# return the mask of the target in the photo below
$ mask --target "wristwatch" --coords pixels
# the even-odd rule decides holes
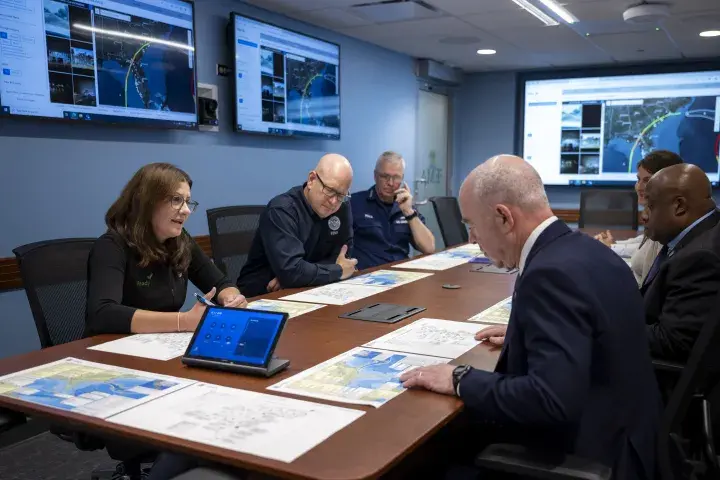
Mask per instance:
[[[419,215],[417,211],[415,210],[409,215],[407,215],[404,217],[408,222],[415,218]]]
[[[459,389],[460,382],[465,375],[473,368],[468,365],[460,365],[455,368],[452,373],[453,388],[457,396],[460,396]]]

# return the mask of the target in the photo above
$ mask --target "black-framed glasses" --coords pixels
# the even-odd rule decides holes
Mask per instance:
[[[380,171],[375,170],[375,174],[383,181],[387,183],[389,182],[393,183],[393,184],[402,182],[404,178],[404,176],[398,175],[391,175],[379,172]]]
[[[170,204],[174,209],[178,210],[178,211],[182,209],[183,205],[187,204],[191,214],[195,211],[199,204],[197,201],[190,200],[186,200],[183,196],[179,195],[170,195],[169,198]]]
[[[341,193],[334,189],[326,185],[316,171],[315,174],[322,187],[322,191],[325,196],[329,198],[335,198],[339,202],[343,203],[349,201],[352,195]]]

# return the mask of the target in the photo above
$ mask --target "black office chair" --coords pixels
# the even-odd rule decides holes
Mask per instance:
[[[87,271],[89,254],[96,238],[70,238],[39,242],[21,246],[14,249],[24,287],[31,309],[42,348],[47,348],[81,339],[84,335],[87,291]],[[54,426],[49,430],[61,439],[74,443],[79,450],[88,451],[106,448],[104,441],[93,436],[64,428]],[[92,473],[91,479],[120,478],[125,472],[139,478],[141,467],[146,458],[127,458],[123,453],[120,458],[114,458],[122,462],[113,470],[97,470]]]
[[[453,197],[431,197],[429,200],[433,206],[444,243],[446,247],[450,247],[468,242],[469,237],[467,229],[463,223],[461,214],[457,198]]]
[[[92,238],[71,238],[39,242],[17,247],[13,251],[17,259],[24,287],[31,309],[42,348],[46,348],[82,339],[85,327],[85,315],[87,280],[87,265],[89,253],[96,239]]]
[[[716,315],[706,321],[696,341],[688,361],[684,367],[661,362],[654,362],[656,369],[661,368],[673,370],[679,373],[679,379],[672,392],[662,416],[658,437],[656,462],[657,476],[662,480],[720,479],[720,460],[715,449],[711,418],[710,394],[717,388],[720,369],[720,318]],[[483,469],[534,478],[550,480],[609,480],[612,474],[611,468],[571,455],[550,459],[528,448],[516,445],[497,444],[488,446],[476,459],[477,465]],[[700,404],[699,426],[688,425],[694,418],[689,411],[691,404]]]
[[[638,216],[638,203],[637,194],[631,190],[586,189],[581,191],[580,204],[579,228],[594,227],[604,227],[637,230],[639,225]]]
[[[213,259],[215,263],[226,275],[233,282],[237,280],[241,270],[246,263],[252,242],[259,225],[260,216],[266,208],[265,206],[230,206],[211,209],[207,210],[207,216]]]

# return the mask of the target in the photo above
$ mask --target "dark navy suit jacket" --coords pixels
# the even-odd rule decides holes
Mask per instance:
[[[632,273],[623,260],[599,242],[581,233],[573,232],[561,221],[555,221],[541,234],[529,253],[523,272],[516,282],[511,315],[502,353],[494,373],[472,369],[460,382],[460,394],[470,414],[515,433],[517,442],[553,451],[571,453],[603,463],[613,468],[615,480],[653,479],[655,437],[661,411],[661,404],[646,337],[642,298]]]

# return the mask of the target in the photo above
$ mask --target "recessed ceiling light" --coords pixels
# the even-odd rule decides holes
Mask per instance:
[[[702,37],[715,37],[720,36],[720,30],[707,30],[709,31],[704,31],[699,34]]]
[[[477,52],[478,55],[492,55],[497,53],[496,50],[492,49],[481,49],[477,50]]]

